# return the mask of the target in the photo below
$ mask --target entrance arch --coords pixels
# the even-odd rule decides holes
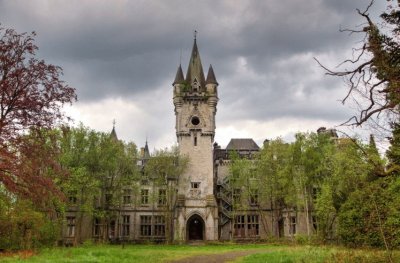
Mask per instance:
[[[204,221],[201,216],[195,214],[191,216],[187,221],[186,230],[187,228],[187,240],[204,240],[205,232],[205,226]]]

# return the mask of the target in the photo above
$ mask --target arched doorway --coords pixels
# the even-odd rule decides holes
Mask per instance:
[[[204,238],[204,222],[202,218],[199,215],[195,214],[188,219],[187,224],[187,228],[186,226],[187,232],[187,240],[203,240]]]

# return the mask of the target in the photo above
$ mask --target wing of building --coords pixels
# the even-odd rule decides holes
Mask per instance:
[[[296,234],[306,234],[315,229],[308,229],[313,217],[310,212],[297,209],[291,209],[274,204],[268,199],[261,200],[256,189],[239,202],[246,203],[238,209],[234,207],[243,189],[233,185],[229,170],[232,152],[251,160],[261,149],[252,138],[241,138],[231,139],[226,149],[222,149],[214,140],[216,126],[215,122],[218,100],[218,83],[211,64],[205,77],[196,39],[194,39],[193,47],[185,77],[179,64],[173,84],[172,98],[174,106],[176,134],[180,154],[188,158],[188,167],[179,178],[173,177],[166,178],[165,184],[155,183],[153,176],[144,174],[144,168],[151,157],[147,142],[141,150],[141,159],[136,162],[143,173],[142,178],[136,182],[137,194],[133,193],[132,189],[120,189],[123,193],[118,208],[110,206],[106,209],[117,209],[117,216],[106,221],[84,213],[79,207],[79,199],[70,195],[70,206],[67,212],[66,224],[63,230],[65,243],[75,243],[90,239],[105,239],[111,241],[141,242],[146,241],[169,241],[183,242],[194,240],[247,240],[266,239],[272,236],[279,237],[292,237]],[[166,204],[166,197],[172,190],[172,203]],[[110,136],[118,140],[114,126]],[[107,202],[107,193],[99,199]],[[257,185],[258,181],[248,183]]]

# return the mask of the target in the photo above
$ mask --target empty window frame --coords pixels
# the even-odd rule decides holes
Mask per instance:
[[[234,228],[234,236],[237,237],[245,237],[245,216],[243,215],[237,215],[236,217],[235,215]]]
[[[157,216],[154,216],[154,236],[159,237],[164,237],[165,235],[165,217],[161,215]]]
[[[149,204],[149,190],[147,189],[142,189],[141,192],[141,203],[142,205],[146,205]]]
[[[295,216],[291,216],[290,218],[289,216],[289,234],[292,235],[296,234],[296,222],[297,224],[296,220],[297,221]]]
[[[124,205],[128,205],[131,204],[132,200],[131,193],[132,191],[129,189],[125,189],[123,192],[123,203]]]
[[[68,217],[67,218],[67,237],[75,237],[75,230],[76,222],[76,218],[72,216]]]
[[[158,200],[158,205],[162,206],[167,204],[167,193],[166,189],[159,189]]]
[[[140,216],[140,235],[143,236],[151,236],[151,216]]]
[[[252,237],[260,236],[259,235],[259,216],[257,215],[248,215],[247,218],[247,236]]]
[[[129,236],[130,234],[130,216],[128,215],[123,215],[122,218],[122,236]]]
[[[199,189],[200,187],[200,182],[191,182],[191,188],[194,189]]]

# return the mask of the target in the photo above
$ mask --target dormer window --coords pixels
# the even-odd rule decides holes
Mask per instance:
[[[194,92],[198,92],[200,90],[200,86],[196,78],[195,78],[192,84],[192,88]]]

